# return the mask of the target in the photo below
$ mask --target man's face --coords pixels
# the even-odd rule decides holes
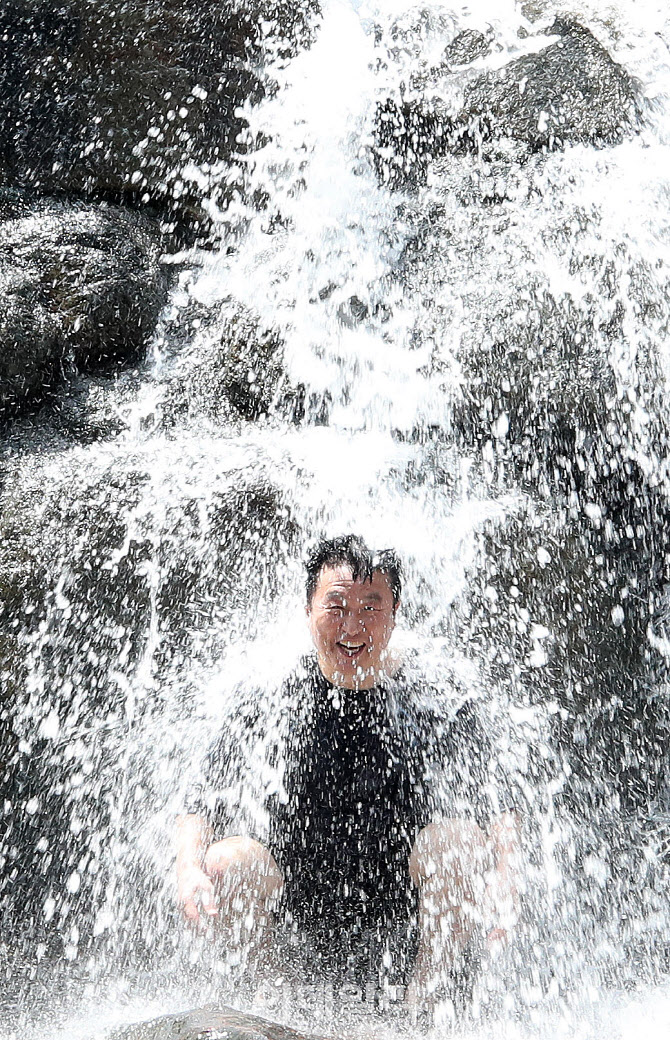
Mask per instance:
[[[343,565],[322,568],[312,600],[307,609],[310,632],[317,652],[319,666],[325,678],[337,685],[349,689],[368,689],[374,686],[383,667],[387,647],[394,627],[396,611],[388,575],[374,571],[372,581],[361,580],[353,581],[350,567]]]

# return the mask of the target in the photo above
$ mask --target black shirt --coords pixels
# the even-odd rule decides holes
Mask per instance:
[[[409,883],[408,858],[419,830],[434,819],[447,816],[473,816],[482,824],[493,812],[488,793],[491,786],[490,747],[471,701],[449,713],[429,702],[438,692],[402,670],[370,691],[351,691],[335,688],[322,675],[314,657],[308,657],[283,684],[273,705],[267,693],[255,693],[236,706],[208,755],[203,779],[193,792],[187,810],[207,816],[218,838],[239,833],[251,834],[271,849],[285,878],[285,910],[301,925],[318,920],[337,920],[344,924],[396,920],[413,911],[415,895]]]

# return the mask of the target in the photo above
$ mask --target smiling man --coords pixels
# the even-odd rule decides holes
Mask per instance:
[[[388,645],[394,626],[400,591],[400,575],[398,562],[391,552],[382,553],[372,560],[367,574],[347,560],[338,562],[338,550],[332,551],[332,543],[325,543],[309,570],[307,593],[307,617],[321,675],[334,685],[348,690],[370,690],[388,673]],[[332,552],[334,559],[329,565],[328,558]],[[319,567],[323,554],[326,562]]]
[[[372,552],[359,537],[348,536],[319,543],[307,561],[306,610],[314,651],[281,686],[273,719],[266,690],[238,704],[210,752],[204,775],[180,821],[177,857],[178,897],[185,917],[195,923],[211,919],[249,954],[266,947],[271,934],[279,945],[285,938],[319,976],[342,978],[354,970],[356,977],[407,985],[410,996],[419,1001],[451,984],[463,983],[485,937],[502,938],[516,896],[512,863],[517,841],[515,816],[497,804],[488,744],[471,703],[465,700],[456,711],[438,707],[443,698],[388,651],[401,596],[401,566],[394,551]]]

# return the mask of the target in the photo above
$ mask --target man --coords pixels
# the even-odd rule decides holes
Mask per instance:
[[[420,1000],[436,993],[472,955],[479,937],[503,938],[504,927],[491,928],[495,905],[509,911],[516,895],[511,864],[518,839],[514,813],[496,811],[492,797],[494,778],[487,742],[470,703],[450,714],[429,702],[436,692],[398,662],[388,649],[400,601],[402,569],[393,551],[373,554],[359,537],[348,536],[319,543],[307,563],[306,610],[314,651],[281,687],[276,720],[271,722],[261,694],[240,707],[209,756],[205,778],[179,825],[177,863],[179,903],[192,923],[213,917],[252,950],[263,944],[275,919],[301,950],[309,946],[324,973],[342,974],[355,963],[371,973],[408,984],[410,997]],[[254,786],[261,809],[251,821],[247,811]]]

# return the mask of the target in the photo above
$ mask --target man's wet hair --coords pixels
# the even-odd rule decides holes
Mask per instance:
[[[402,586],[402,566],[398,555],[391,549],[372,551],[358,535],[346,535],[330,539],[322,539],[311,550],[306,561],[306,595],[307,605],[311,604],[323,567],[335,567],[345,565],[351,570],[353,580],[372,581],[373,575],[378,572],[388,576],[395,607],[399,602]]]

